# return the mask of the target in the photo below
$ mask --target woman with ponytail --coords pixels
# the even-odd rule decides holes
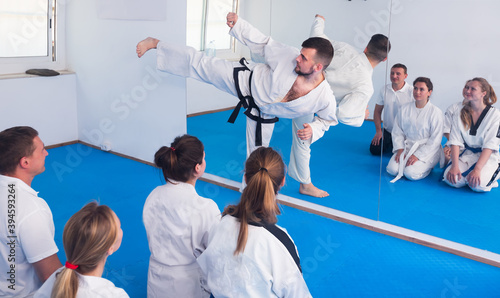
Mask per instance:
[[[498,186],[498,182],[500,169],[500,157],[499,153],[500,139],[500,111],[492,106],[497,100],[496,94],[490,84],[483,78],[478,77],[467,82],[466,87],[464,104],[460,112],[454,117],[451,130],[449,144],[451,144],[451,163],[447,168],[444,174],[444,181],[451,186],[459,188],[467,185],[473,190],[479,192],[486,192]],[[461,154],[461,149],[464,149]]]
[[[41,287],[34,297],[39,298],[49,297],[53,298],[116,297],[129,297],[123,289],[115,287],[113,283],[101,277],[103,273],[107,257],[120,248],[123,234],[120,221],[114,212],[107,206],[92,202],[86,205],[69,219],[65,226],[63,234],[63,243],[67,259],[65,266],[57,270]]]
[[[201,141],[194,136],[184,135],[176,138],[169,147],[163,146],[156,152],[154,160],[157,167],[162,170],[166,184],[156,187],[147,198],[143,211],[143,221],[146,229],[149,247],[151,253],[149,265],[147,293],[147,297],[210,297],[210,292],[206,285],[204,276],[196,262],[196,258],[206,249],[208,240],[208,233],[212,227],[220,221],[220,211],[214,201],[202,197],[197,194],[195,187],[197,180],[204,173],[206,165],[204,147]]]
[[[244,178],[247,184],[242,193],[239,204],[226,207],[221,221],[211,232],[208,249],[197,259],[200,266],[207,276],[208,285],[215,297],[311,297],[301,272],[300,262],[295,245],[285,230],[276,225],[277,217],[280,213],[276,198],[279,189],[284,185],[285,177],[285,166],[280,155],[271,148],[260,147],[251,153],[246,162]]]

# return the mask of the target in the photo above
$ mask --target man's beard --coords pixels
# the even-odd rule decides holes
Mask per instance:
[[[314,72],[315,71],[311,68],[309,72],[304,72],[300,71],[298,65],[295,69],[295,72],[299,75],[306,77],[307,77],[313,74]]]

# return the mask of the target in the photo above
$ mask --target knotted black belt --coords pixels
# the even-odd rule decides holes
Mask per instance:
[[[247,117],[256,122],[255,141],[255,146],[262,146],[262,124],[268,124],[277,122],[280,119],[277,117],[270,119],[265,119],[261,117],[261,112],[259,108],[255,103],[254,99],[251,92],[251,83],[253,72],[245,64],[246,61],[245,58],[241,58],[239,62],[243,67],[235,67],[233,71],[233,76],[235,83],[235,87],[238,95],[239,101],[228,120],[229,123],[234,123],[238,115],[241,108],[242,107],[246,109],[244,113]],[[243,96],[240,89],[238,74],[241,71],[250,71],[249,84],[249,95]],[[252,109],[257,110],[258,116],[252,114]]]

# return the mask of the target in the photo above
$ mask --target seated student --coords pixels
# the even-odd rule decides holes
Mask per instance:
[[[276,225],[277,216],[280,212],[276,199],[278,190],[284,185],[285,173],[285,166],[280,155],[271,148],[260,147],[250,154],[246,162],[244,175],[247,185],[242,194],[238,205],[229,205],[224,211],[222,220],[213,230],[210,235],[208,248],[197,260],[200,266],[207,276],[208,285],[215,297],[312,297],[301,274],[300,262],[295,245],[289,236],[283,229]]]
[[[464,100],[455,103],[449,106],[445,112],[444,123],[443,136],[448,140],[443,148],[444,162],[441,167],[447,166],[451,158],[451,146],[449,143],[452,121],[456,114],[459,114],[465,101],[467,86],[467,84],[472,80],[468,80],[465,85],[462,92]]]
[[[490,191],[494,187],[498,187],[498,183],[500,168],[500,157],[499,153],[500,139],[500,111],[492,106],[497,100],[496,94],[490,84],[483,78],[475,78],[466,83],[465,98],[465,102],[459,114],[455,115],[453,119],[449,142],[451,145],[451,163],[444,172],[444,181],[451,186],[459,188],[468,185],[473,191],[484,192]],[[465,149],[461,155],[460,149]]]
[[[45,170],[45,159],[48,154],[43,143],[35,129],[25,126],[19,126],[6,129],[0,133],[0,195],[2,202],[0,206],[0,273],[0,297],[30,297],[34,294],[53,272],[62,266],[57,254],[58,250],[54,240],[55,229],[51,210],[45,200],[39,197],[31,185],[34,178]],[[11,250],[16,250],[13,255]]]
[[[370,151],[372,155],[388,154],[392,152],[393,147],[391,134],[394,120],[401,106],[405,104],[413,101],[412,92],[413,94],[413,87],[404,81],[408,77],[407,68],[404,64],[397,63],[392,66],[390,74],[391,83],[381,88],[381,90],[378,95],[374,112],[374,122],[376,130],[376,133],[370,145]],[[383,114],[383,129],[382,126],[382,112]]]
[[[95,201],[86,205],[69,219],[65,226],[63,234],[63,243],[67,259],[65,266],[53,273],[34,296],[36,298],[72,298],[77,297],[82,298],[87,297],[91,298],[98,297],[129,297],[123,289],[115,287],[112,282],[101,277],[103,273],[107,257],[117,251],[121,244],[123,233],[119,219],[113,211],[106,205],[98,205]]]
[[[386,169],[390,175],[397,176],[390,182],[394,182],[403,176],[411,180],[417,180],[425,178],[439,161],[441,154],[441,143],[443,132],[443,114],[441,110],[430,102],[429,99],[433,89],[433,84],[429,78],[419,77],[413,83],[413,96],[415,101],[402,106],[396,117],[392,133],[394,155],[392,156]]]
[[[146,229],[149,247],[151,253],[149,265],[147,293],[148,297],[209,297],[210,293],[205,283],[205,279],[196,261],[197,257],[206,249],[208,242],[208,233],[213,226],[220,221],[220,211],[214,201],[200,196],[196,193],[195,185],[198,179],[203,175],[206,166],[204,148],[202,142],[194,136],[184,135],[176,138],[169,147],[163,146],[155,153],[155,164],[162,169],[166,184],[156,187],[147,198],[143,211],[143,221]]]

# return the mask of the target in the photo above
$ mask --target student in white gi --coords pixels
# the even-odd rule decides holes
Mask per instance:
[[[147,198],[143,211],[143,221],[146,229],[149,247],[151,253],[149,265],[147,293],[148,297],[210,297],[210,292],[205,283],[205,278],[195,260],[207,247],[210,229],[220,221],[220,211],[214,201],[199,196],[195,189],[196,182],[204,173],[206,166],[204,148],[203,143],[194,136],[184,135],[176,138],[169,147],[163,146],[155,153],[155,164],[161,169],[167,184],[156,187]]]
[[[106,261],[109,256],[118,250],[121,244],[123,235],[120,221],[115,213],[107,205],[99,205],[95,202],[90,202],[72,216],[66,223],[63,234],[63,243],[67,259],[65,266],[53,273],[34,296],[36,298],[92,298],[96,297],[109,298],[121,297],[125,298],[129,297],[123,289],[117,287],[110,281],[101,277],[103,273]]]
[[[58,249],[54,241],[55,230],[51,211],[45,200],[37,196],[37,192],[30,187],[35,176],[45,171],[45,158],[48,154],[43,143],[36,130],[30,127],[23,126],[21,127],[13,127],[0,132],[0,193],[2,204],[0,204],[0,269],[2,278],[0,280],[0,297],[31,297],[47,278],[58,268],[62,266],[57,254]]]
[[[261,147],[252,152],[246,162],[244,176],[248,186],[243,190],[240,202],[236,205],[229,205],[224,211],[222,220],[212,231],[209,238],[209,244],[207,248],[197,261],[207,276],[208,285],[215,297],[312,297],[302,276],[300,264],[296,247],[286,231],[275,224],[280,211],[276,198],[278,190],[284,185],[285,177],[285,166],[280,155],[271,148]]]
[[[326,70],[326,77],[338,102],[337,115],[338,121],[344,124],[357,127],[361,126],[367,116],[367,105],[374,91],[372,80],[373,68],[387,59],[387,54],[390,49],[390,44],[387,37],[381,34],[375,34],[371,39],[363,53],[359,53],[356,49],[347,43],[331,40],[336,55]],[[330,127],[338,122],[318,121],[311,112],[310,114],[293,120],[293,140],[288,174],[300,183],[299,192],[303,194],[318,197],[324,197],[330,195],[325,191],[317,188],[312,183],[309,165],[310,157],[310,145],[322,137]],[[325,19],[317,14],[311,30],[311,36],[327,38],[324,33]]]
[[[500,169],[500,157],[499,153],[500,139],[500,111],[492,106],[497,100],[496,94],[490,84],[483,78],[475,78],[468,82],[466,86],[465,103],[459,113],[453,119],[449,142],[451,145],[451,165],[449,165],[444,174],[444,181],[451,186],[459,188],[467,185],[473,190],[479,192],[486,192],[498,186],[498,182]],[[460,149],[464,149],[464,153],[460,154]]]
[[[336,104],[334,95],[324,76],[323,71],[329,64],[333,56],[333,49],[330,42],[322,38],[311,38],[305,41],[301,50],[282,44],[263,34],[244,20],[240,18],[234,13],[228,13],[227,18],[227,24],[231,28],[230,34],[249,48],[251,52],[264,58],[266,63],[242,64],[208,56],[190,47],[171,45],[153,38],[148,38],[138,43],[136,52],[140,57],[151,48],[157,48],[157,67],[161,70],[176,75],[193,78],[213,85],[219,89],[235,96],[240,92],[243,97],[252,97],[260,112],[255,109],[251,109],[251,114],[255,117],[267,121],[275,117],[290,118],[300,117],[307,114],[316,113],[319,119],[336,123]],[[262,123],[262,142],[255,140],[260,134],[260,122],[247,118],[247,156],[258,146],[268,146],[275,123]],[[233,75],[235,69],[243,66],[249,69],[237,72],[237,83]],[[245,105],[249,103],[249,98],[244,98]],[[238,89],[235,84],[239,85]]]
[[[392,154],[393,145],[392,144],[392,131],[394,120],[401,106],[412,101],[413,101],[413,87],[405,81],[408,76],[407,71],[407,67],[402,64],[398,63],[393,65],[390,72],[390,77],[391,83],[381,88],[380,92],[377,98],[373,117],[376,130],[376,133],[372,140],[370,147],[371,154],[379,156],[381,153],[388,154],[388,153]],[[383,129],[382,126],[382,111],[383,113]]]
[[[468,80],[465,85],[462,92],[464,100],[460,101],[453,104],[448,107],[445,113],[444,120],[444,125],[443,134],[447,140],[447,142],[443,148],[443,153],[444,159],[442,167],[447,166],[451,158],[451,146],[449,143],[451,128],[453,119],[458,113],[459,115],[465,101],[466,94],[468,89],[467,84],[472,80]]]
[[[425,178],[439,161],[441,154],[441,143],[443,132],[443,112],[429,101],[433,88],[433,84],[429,78],[419,77],[413,83],[413,96],[415,101],[402,106],[397,114],[392,132],[393,148],[394,153],[387,166],[387,172],[392,175],[397,177],[390,182],[394,182],[403,176],[411,180],[419,180]]]

